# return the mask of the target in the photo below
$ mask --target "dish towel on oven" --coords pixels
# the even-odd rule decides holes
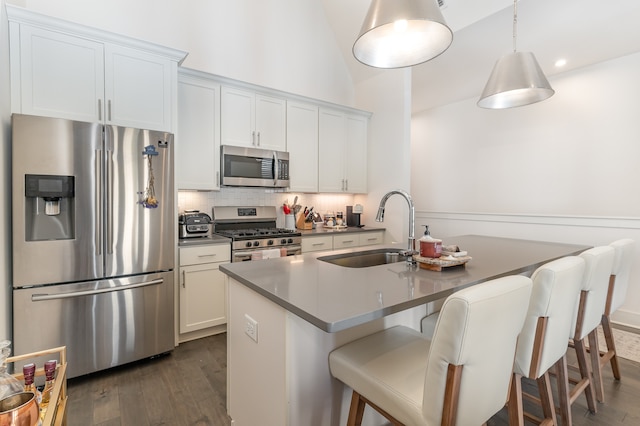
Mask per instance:
[[[274,248],[276,249],[272,249],[262,250],[262,259],[278,258],[281,257],[281,250],[278,248]]]

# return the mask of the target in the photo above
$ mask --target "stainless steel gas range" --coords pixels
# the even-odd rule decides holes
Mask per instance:
[[[238,262],[277,257],[296,255],[301,253],[301,233],[296,231],[276,227],[277,214],[275,206],[244,207],[230,206],[222,206],[212,208],[213,222],[213,233],[232,239],[232,262]]]

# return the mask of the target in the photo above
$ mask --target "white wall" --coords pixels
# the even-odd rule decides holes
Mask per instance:
[[[4,0],[0,0],[0,137],[0,202],[3,207],[0,210],[0,313],[0,340],[11,337],[11,290],[12,286],[10,277],[11,253],[11,237],[10,224],[11,216],[10,199],[11,195],[10,138],[10,99],[8,95],[10,89],[8,55],[8,28],[4,4]]]
[[[552,98],[538,104],[502,111],[485,110],[477,107],[475,98],[414,114],[412,121],[412,189],[420,214],[419,226],[428,223],[434,236],[443,236],[464,233],[473,233],[600,245],[628,236],[640,242],[640,197],[637,190],[640,179],[640,83],[637,77],[640,73],[640,52],[557,76],[549,81],[557,92]],[[615,318],[640,328],[640,287],[632,284],[625,305]],[[640,247],[638,247],[632,280],[640,283]]]
[[[362,218],[365,225],[373,227],[385,227],[386,241],[406,241],[408,234],[408,220],[409,214],[408,205],[402,197],[395,195],[389,199],[386,206],[384,223],[374,222],[381,197],[388,191],[398,189],[410,191],[410,140],[411,70],[405,70],[389,70],[361,83],[356,86],[356,102],[358,107],[373,112],[369,127],[368,168],[368,184],[369,194],[365,196],[356,196],[356,202],[363,204],[364,210]]]
[[[6,0],[11,3],[48,15],[134,37],[189,52],[183,66],[292,93],[352,106],[354,94],[351,78],[326,19],[322,3],[314,0],[272,0],[267,2],[247,0],[191,0],[184,2],[173,0],[116,0],[102,1],[64,0]]]

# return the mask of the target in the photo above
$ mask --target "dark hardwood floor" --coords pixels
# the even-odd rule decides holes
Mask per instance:
[[[230,425],[230,420],[226,413],[226,334],[221,334],[181,344],[170,354],[74,379],[68,381],[69,401],[67,415],[69,426],[94,426],[195,425]],[[614,380],[609,367],[604,369],[607,403],[598,405],[598,414],[589,414],[583,395],[574,403],[572,411],[574,426],[615,425],[630,426],[640,425],[640,363],[621,359],[622,378],[619,382]],[[487,422],[489,426],[509,425],[505,409]],[[575,359],[569,351],[569,362],[575,364]],[[315,425],[291,425],[296,426],[319,426]]]

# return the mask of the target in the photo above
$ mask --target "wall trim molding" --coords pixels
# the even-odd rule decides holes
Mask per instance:
[[[416,218],[448,220],[452,221],[513,223],[519,224],[549,225],[581,227],[595,227],[640,230],[640,217],[571,216],[567,215],[521,214],[513,214],[474,212],[416,211]]]

